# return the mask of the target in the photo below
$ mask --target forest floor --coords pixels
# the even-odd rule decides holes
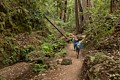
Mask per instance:
[[[58,65],[60,66],[56,69],[58,70],[51,71],[45,74],[44,75],[42,80],[80,80],[80,74],[83,62],[84,59],[80,53],[79,57],[80,55],[79,59],[75,58],[77,57],[76,54],[76,53],[73,49],[73,45],[71,42],[70,45],[69,43],[67,48],[68,54],[67,53],[66,58],[68,58],[72,59],[72,64],[70,65]],[[39,76],[35,76],[35,78],[33,79],[30,80],[39,80]]]

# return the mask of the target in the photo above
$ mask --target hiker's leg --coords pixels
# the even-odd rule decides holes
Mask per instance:
[[[75,51],[77,52],[77,60],[79,57],[79,50]]]
[[[74,50],[76,50],[76,44],[74,42]]]

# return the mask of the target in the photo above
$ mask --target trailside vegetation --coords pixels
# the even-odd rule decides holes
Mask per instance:
[[[37,73],[39,72],[42,73],[49,69],[54,69],[56,66],[56,62],[55,64],[54,59],[66,57],[65,56],[67,53],[66,47],[67,43],[68,42],[72,39],[70,38],[71,34],[73,34],[78,36],[85,35],[85,39],[82,43],[84,48],[82,52],[82,56],[83,54],[85,58],[83,65],[81,75],[80,74],[81,79],[90,80],[119,80],[120,78],[120,1],[118,0],[0,0],[0,68],[4,68],[3,67],[12,65],[19,62],[29,62],[33,64],[32,67],[32,72]],[[71,65],[71,58],[69,62]],[[3,78],[0,77],[0,79],[5,79]]]

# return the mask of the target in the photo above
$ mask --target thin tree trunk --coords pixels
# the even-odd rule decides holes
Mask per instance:
[[[67,5],[67,0],[65,0],[65,4],[64,13],[64,19],[63,17],[64,23],[66,21],[66,17]]]
[[[62,19],[62,0],[60,2],[60,19]]]
[[[55,29],[57,29],[67,40],[67,37],[55,26],[52,21],[51,21],[45,16],[44,16],[49,23],[50,21],[51,26],[52,24]]]
[[[111,0],[110,5],[110,13],[113,13],[113,0]]]
[[[60,19],[63,20],[65,23],[66,19],[66,14],[67,4],[67,0],[63,0],[63,2],[61,2],[61,6],[60,10],[61,8]]]
[[[61,0],[60,9],[60,19],[63,20],[64,16],[64,2],[65,1]]]
[[[94,6],[93,0],[90,0],[90,3],[91,7],[95,7]]]
[[[59,6],[59,1],[57,0],[57,14],[59,17],[59,9],[58,4]]]
[[[87,7],[89,7],[89,0],[87,0]]]

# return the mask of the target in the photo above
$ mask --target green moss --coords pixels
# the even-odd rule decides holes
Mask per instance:
[[[55,57],[58,58],[65,57],[65,56],[67,53],[66,49],[63,49],[59,52],[54,54]]]

